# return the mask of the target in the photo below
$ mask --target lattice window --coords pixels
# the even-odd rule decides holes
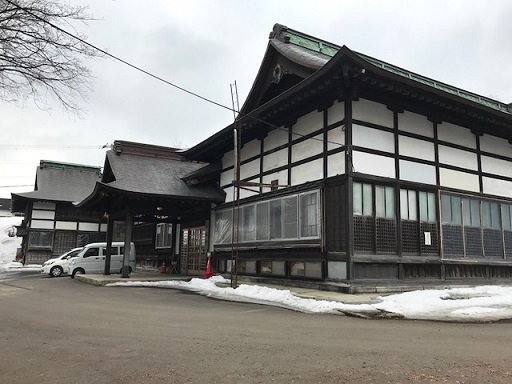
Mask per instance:
[[[420,244],[420,238],[419,231],[418,222],[414,221],[406,221],[402,220],[401,224],[402,230],[402,253],[417,254],[420,248],[419,242]]]
[[[373,252],[375,249],[374,238],[375,240],[375,220],[371,217],[354,216],[353,220],[354,224],[354,248],[356,251],[369,252]]]

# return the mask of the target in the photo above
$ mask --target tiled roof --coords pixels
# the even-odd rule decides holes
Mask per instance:
[[[74,202],[80,201],[90,194],[93,190],[96,182],[100,180],[100,167],[93,167],[91,166],[56,162],[41,160],[40,165],[37,169],[36,174],[36,190],[30,192],[14,194],[15,196],[35,200]]]
[[[323,61],[327,62],[331,58],[342,48],[340,46],[321,40],[311,36],[278,24],[276,24],[269,38],[282,43],[277,45],[283,54],[287,55],[287,52],[294,52],[295,58],[300,57],[300,63],[309,62],[319,64]],[[487,107],[506,113],[512,113],[512,104],[508,104],[495,100],[464,90],[455,87],[403,69],[399,67],[360,53],[353,52],[369,63],[377,67],[386,71],[434,88],[463,98]],[[287,49],[281,47],[285,45],[290,45]]]
[[[209,164],[162,158],[158,158],[126,154],[117,155],[115,151],[111,150],[107,152],[107,160],[112,171],[115,181],[103,184],[122,191],[146,194],[166,196],[167,197],[171,196],[212,200],[224,200],[223,192],[218,188],[212,185],[192,185],[183,180],[186,176],[208,165]]]

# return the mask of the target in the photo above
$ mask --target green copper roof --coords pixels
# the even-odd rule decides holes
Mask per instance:
[[[463,98],[487,107],[507,113],[511,113],[512,107],[504,103],[467,91],[434,80],[403,69],[385,62],[357,52],[353,52],[363,59],[375,66],[387,71],[426,85]],[[319,53],[323,54],[329,57],[333,57],[342,47],[330,43],[288,28],[286,28],[285,37],[285,41],[291,44]]]

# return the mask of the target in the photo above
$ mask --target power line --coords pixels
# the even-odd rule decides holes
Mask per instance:
[[[213,100],[207,98],[187,89],[177,85],[165,79],[139,67],[104,50],[94,45],[71,33],[31,12],[25,8],[17,4],[10,0],[4,0],[8,3],[29,14],[39,20],[47,24],[65,34],[90,47],[113,59],[118,61],[130,67],[151,77],[175,88],[190,95],[217,106],[230,111],[251,119],[276,129],[288,132],[287,129],[273,124],[249,114],[242,114],[238,111]],[[310,135],[293,132],[291,134],[301,137],[306,137]],[[342,146],[344,144],[327,140],[327,143]],[[308,137],[308,139],[315,140],[323,142],[323,139],[319,139],[315,137]]]

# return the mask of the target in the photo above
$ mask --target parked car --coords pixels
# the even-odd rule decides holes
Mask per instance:
[[[69,267],[69,260],[77,256],[84,247],[79,247],[71,250],[56,258],[50,259],[44,262],[40,270],[41,274],[47,274],[51,277],[58,277],[63,274],[67,274]]]
[[[77,256],[72,259],[69,266],[69,273],[72,278],[74,278],[76,274],[100,274],[104,273],[106,254],[106,242],[101,243],[94,243],[88,244],[79,252]],[[124,242],[113,242],[111,248],[112,252],[111,254],[110,273],[122,273],[123,260],[124,254]],[[136,255],[134,242],[130,243],[129,268],[130,274],[135,268]]]

